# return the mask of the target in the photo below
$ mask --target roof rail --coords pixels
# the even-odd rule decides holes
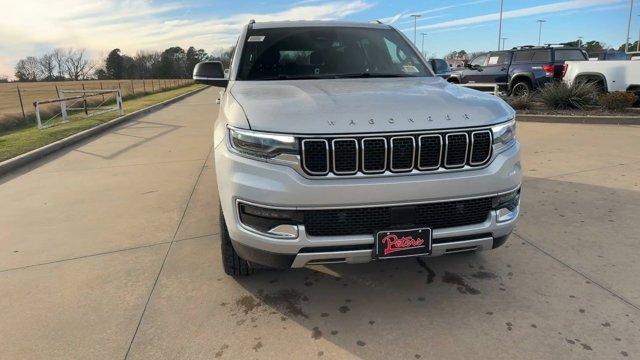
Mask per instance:
[[[373,20],[370,20],[369,23],[374,23],[384,25],[384,24],[381,20],[377,19]]]

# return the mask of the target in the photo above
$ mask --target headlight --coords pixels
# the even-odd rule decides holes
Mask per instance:
[[[499,152],[511,144],[511,142],[515,139],[516,135],[516,123],[515,119],[505,123],[503,123],[492,127],[493,138],[494,152]]]
[[[234,149],[243,154],[254,157],[265,159],[270,159],[283,154],[299,155],[298,141],[292,136],[256,132],[247,130],[229,129],[231,145]]]

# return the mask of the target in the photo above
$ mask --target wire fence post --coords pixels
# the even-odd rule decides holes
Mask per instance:
[[[105,101],[104,92],[102,95],[102,102],[103,102]],[[101,81],[100,82],[100,89],[103,90],[103,85]]]
[[[42,129],[42,124],[39,109],[39,104],[36,100],[33,104],[35,108],[35,112],[36,116],[37,124],[38,129]]]
[[[143,92],[146,94],[147,93],[146,88],[145,79],[142,80],[143,84]]]
[[[85,93],[83,92],[83,104],[85,115],[88,115],[87,103]],[[82,82],[82,87],[83,91],[86,90],[85,88],[85,84],[83,83]]]
[[[134,82],[132,78],[131,83],[132,95],[135,96],[135,91]]]
[[[17,91],[22,112],[23,120],[26,120],[26,117],[23,102],[20,89],[18,85],[16,85]]]

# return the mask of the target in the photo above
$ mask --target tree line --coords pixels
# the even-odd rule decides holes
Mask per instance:
[[[594,40],[583,42],[579,39],[574,41],[567,42],[562,45],[569,47],[580,47],[590,55],[594,55],[603,51],[616,51],[615,48],[603,42]],[[476,56],[487,52],[471,52],[469,53],[464,50],[460,50],[458,51],[451,51],[445,55],[445,59],[449,60],[460,59],[472,59]],[[638,47],[638,41],[629,44],[629,51],[635,51]],[[617,48],[617,51],[625,51],[625,44],[623,44]]]
[[[18,81],[51,81],[105,79],[147,79],[190,78],[196,64],[201,61],[212,60],[220,60],[228,67],[232,57],[234,48],[222,49],[212,53],[207,53],[204,49],[200,49],[190,46],[186,51],[180,47],[176,46],[168,48],[163,51],[139,51],[133,56],[125,54],[118,48],[111,50],[105,58],[97,61],[89,58],[85,49],[55,49],[38,57],[30,56],[18,61],[14,69],[14,75]]]

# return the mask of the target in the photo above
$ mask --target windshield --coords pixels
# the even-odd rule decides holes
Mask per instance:
[[[400,34],[390,29],[335,27],[304,27],[294,28],[252,29],[248,31],[241,58],[237,80],[271,80],[362,77],[417,77],[432,76],[417,54]]]

